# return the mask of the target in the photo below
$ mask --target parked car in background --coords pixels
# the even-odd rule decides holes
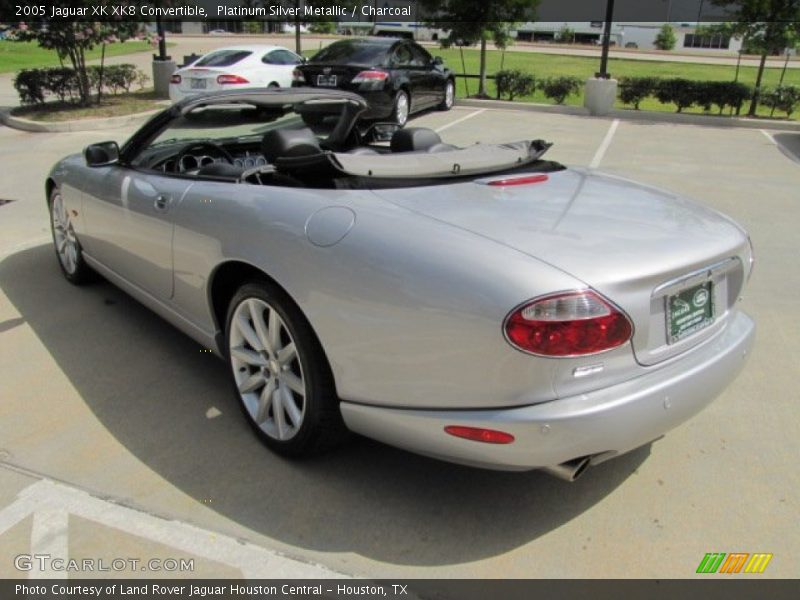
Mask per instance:
[[[248,45],[222,48],[204,55],[194,62],[179,69],[172,76],[169,87],[170,99],[174,102],[197,94],[230,89],[238,89],[256,87],[291,87],[294,68],[304,61],[303,57],[281,46],[267,45]]]
[[[304,64],[296,66],[293,85],[300,87],[337,88],[357,93],[367,100],[369,108],[363,119],[390,119],[404,126],[410,115],[423,110],[437,107],[442,110],[449,110],[454,105],[455,93],[454,76],[439,57],[434,58],[422,47],[411,40],[381,37],[361,38],[340,40],[322,49]],[[303,116],[312,123],[315,115],[308,113]]]

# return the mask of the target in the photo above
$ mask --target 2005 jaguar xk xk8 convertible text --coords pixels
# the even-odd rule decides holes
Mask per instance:
[[[46,183],[57,257],[68,280],[81,284],[96,271],[225,359],[243,412],[265,444],[283,455],[306,455],[332,446],[349,430],[422,454],[471,465],[512,470],[542,468],[570,480],[597,463],[650,442],[700,411],[736,377],[754,340],[754,323],[736,304],[752,269],[753,254],[747,233],[729,218],[672,194],[626,180],[541,159],[550,145],[539,140],[458,148],[442,142],[433,130],[378,123],[362,130],[358,117],[368,108],[361,97],[343,90],[296,89],[225,92],[184,100],[151,119],[120,148],[113,142],[95,145],[56,164]],[[312,130],[302,117],[314,113]]]

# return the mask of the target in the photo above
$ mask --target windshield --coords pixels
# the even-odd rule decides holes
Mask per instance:
[[[332,44],[328,47],[324,48],[311,58],[310,62],[315,63],[340,64],[354,64],[377,65],[383,63],[387,52],[387,47],[385,44],[368,42],[355,40],[344,40]]]
[[[191,66],[195,67],[226,67],[231,66],[250,56],[253,52],[242,50],[221,50],[207,54]]]

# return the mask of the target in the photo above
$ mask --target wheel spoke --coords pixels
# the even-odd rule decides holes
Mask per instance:
[[[296,348],[294,342],[290,342],[283,348],[277,353],[277,359],[281,366],[284,366],[290,363],[297,355]]]
[[[272,356],[274,347],[269,343],[269,331],[264,320],[264,309],[256,301],[251,299],[248,302],[249,309],[254,328],[263,348]]]
[[[240,393],[244,394],[253,392],[265,383],[265,380],[263,376],[260,372],[255,372],[238,386]]]
[[[281,374],[281,378],[284,383],[293,391],[304,397],[305,397],[305,387],[304,383],[301,378],[297,377],[295,374],[290,371],[286,371]]]
[[[281,440],[286,438],[288,433],[285,418],[283,402],[283,394],[277,389],[272,395],[272,400],[273,418],[277,429],[278,437]]]
[[[261,367],[267,365],[267,362],[261,354],[243,347],[243,345],[229,349],[232,356],[244,362],[249,365]]]
[[[262,390],[259,399],[257,414],[254,417],[256,423],[261,424],[267,419],[268,411],[272,401],[272,397],[276,389],[276,383],[274,378],[269,380]]]
[[[259,339],[257,334],[251,326],[244,314],[237,313],[236,324],[238,330],[254,350],[259,351],[259,352],[265,350]]]
[[[299,428],[302,420],[302,415],[295,402],[291,392],[284,382],[281,382],[279,389],[279,393],[282,393],[283,397],[283,401],[286,412],[293,427]]]
[[[270,308],[268,331],[269,333],[268,339],[270,348],[275,349],[280,345],[280,332],[282,324],[278,313],[272,308]]]
[[[60,254],[64,254],[65,248],[67,244],[67,240],[63,237],[58,236],[60,237],[57,241],[57,250]]]

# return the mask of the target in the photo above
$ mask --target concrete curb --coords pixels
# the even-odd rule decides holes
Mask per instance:
[[[153,115],[164,109],[158,109],[149,111],[114,117],[99,118],[52,122],[44,122],[28,120],[11,115],[11,109],[5,108],[0,111],[0,121],[8,127],[30,132],[40,133],[45,132],[68,132],[91,131],[116,128],[128,125],[141,123]]]
[[[613,109],[610,113],[600,118],[647,122],[666,123],[704,126],[725,128],[732,127],[800,132],[800,122],[796,121],[787,122],[764,119],[753,119],[737,117],[722,117],[707,115]],[[521,103],[499,100],[459,99],[456,106],[482,108],[538,112],[575,116],[591,117],[588,111],[585,107],[549,105],[530,103]]]

